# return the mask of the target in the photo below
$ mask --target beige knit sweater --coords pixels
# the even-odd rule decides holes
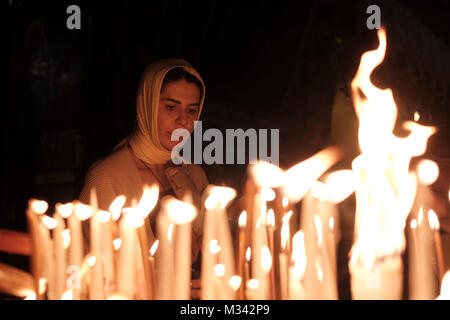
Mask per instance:
[[[124,146],[115,151],[110,155],[105,158],[94,163],[90,168],[87,173],[84,186],[79,197],[80,201],[87,204],[91,204],[90,193],[91,195],[91,188],[95,188],[98,208],[104,210],[108,210],[110,205],[114,199],[120,195],[125,195],[127,199],[124,206],[131,206],[133,199],[140,201],[143,191],[143,184],[139,172],[128,148]],[[202,199],[202,194],[208,184],[207,177],[199,165],[186,165],[185,166],[171,167],[165,171],[169,181],[177,198],[182,199],[186,192],[190,193],[193,199],[193,203],[197,208],[199,213],[193,224],[193,231],[200,237],[202,233],[203,212]]]

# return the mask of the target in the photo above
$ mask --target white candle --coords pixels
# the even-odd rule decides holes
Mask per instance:
[[[157,220],[157,236],[159,243],[159,247],[155,257],[157,277],[157,292],[156,299],[167,300],[173,299],[174,273],[174,261],[172,243],[172,233],[169,234],[171,224],[166,210],[161,210],[158,215]]]
[[[66,291],[66,270],[67,266],[66,253],[66,245],[64,237],[65,223],[64,218],[68,217],[72,214],[73,210],[73,205],[71,203],[64,205],[58,203],[55,207],[56,209],[55,218],[57,222],[57,226],[55,230],[54,247],[55,245],[55,253],[56,261],[55,259],[56,277],[56,298],[60,300]]]
[[[90,220],[90,239],[91,253],[95,256],[96,260],[92,268],[90,287],[89,298],[92,300],[100,300],[104,299],[105,295],[104,291],[103,272],[103,257],[101,247],[101,241],[108,240],[100,238],[102,236],[101,232],[99,218],[98,220],[99,211],[95,211],[92,216]]]
[[[41,220],[38,227],[39,229],[40,241],[42,242],[43,254],[43,276],[47,281],[47,295],[48,299],[52,300],[56,299],[55,284],[56,277],[55,274],[54,253],[53,242],[50,236],[49,230],[55,229],[56,225],[56,220],[46,215],[40,215]]]
[[[104,276],[104,297],[108,297],[114,292],[115,288],[115,267],[112,234],[112,228],[111,213],[104,211],[98,211],[97,218],[99,223],[100,235],[101,243],[100,241],[102,260],[103,264],[102,269]]]
[[[170,199],[167,198],[162,201],[161,205],[164,210],[167,210],[169,219],[175,224],[175,253],[175,270],[174,299],[181,300],[186,300],[190,298],[191,266],[191,244],[192,222],[197,214],[196,209],[193,205],[178,200],[174,198]]]

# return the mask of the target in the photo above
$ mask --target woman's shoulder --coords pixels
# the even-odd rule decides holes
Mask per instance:
[[[107,156],[101,159],[94,162],[88,170],[88,175],[93,175],[101,177],[110,176],[116,176],[121,173],[128,175],[127,171],[133,170],[133,163],[128,151],[127,148],[122,147],[114,151]]]
[[[194,181],[198,181],[201,185],[202,186],[201,189],[204,189],[208,184],[208,180],[206,175],[203,169],[199,165],[195,164],[188,164],[183,166],[187,169],[194,180]]]

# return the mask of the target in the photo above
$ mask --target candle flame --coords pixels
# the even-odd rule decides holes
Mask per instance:
[[[418,224],[417,225],[417,221],[416,219],[412,219],[410,223],[410,228],[412,229],[416,229]]]
[[[317,181],[315,182],[314,182],[311,188],[311,196],[314,198],[318,199],[323,202],[327,200],[329,196],[328,193],[327,187],[324,182]]]
[[[25,299],[24,297],[24,300],[36,300],[36,294],[35,292],[31,290],[27,290],[28,294],[27,292]]]
[[[331,173],[325,178],[325,183],[327,187],[328,193],[328,200],[333,203],[337,204],[343,201],[347,198],[355,191],[356,183],[356,179],[354,174],[352,170],[339,170]]]
[[[159,240],[155,240],[150,250],[150,255],[153,257],[154,256],[157,249],[159,245]]]
[[[107,223],[111,218],[111,213],[107,211],[101,210],[99,210],[96,214],[96,216],[97,220],[101,223]]]
[[[296,202],[301,200],[306,193],[311,187],[314,182],[329,168],[341,158],[341,152],[336,147],[329,147],[319,152],[308,159],[295,165],[286,171],[284,177],[285,177],[283,187],[284,192],[290,201]]]
[[[282,207],[285,208],[287,207],[289,202],[287,197],[285,196],[283,196],[282,201]]]
[[[322,223],[320,218],[318,215],[314,215],[314,222],[317,234],[318,243],[318,247],[321,247],[323,240],[323,236]]]
[[[251,247],[249,246],[246,251],[246,261],[249,262],[251,258]]]
[[[168,228],[168,232],[167,234],[168,240],[171,244],[172,243],[173,235],[173,231],[174,225],[172,224],[170,224]]]
[[[431,209],[429,209],[428,214],[428,221],[430,226],[432,230],[436,231],[440,229],[439,219],[438,218],[435,212]]]
[[[239,227],[243,228],[244,227],[246,226],[247,220],[247,213],[246,211],[242,211],[242,212],[239,217],[238,221]]]
[[[437,298],[437,300],[450,300],[450,270],[446,272],[442,280],[441,287],[440,295]]]
[[[257,279],[251,279],[247,281],[247,287],[252,290],[256,290],[260,285],[260,281]]]
[[[235,291],[237,291],[241,285],[242,281],[242,278],[240,276],[234,275],[231,278],[230,276],[229,284],[231,288]]]
[[[317,260],[316,263],[317,276],[319,281],[322,282],[323,280],[323,270],[319,260]]]
[[[414,114],[414,121],[417,122],[420,120],[420,116],[419,112],[415,111]]]
[[[216,276],[220,278],[224,276],[225,274],[226,269],[224,264],[216,264],[214,267],[214,272]]]
[[[90,256],[88,259],[88,266],[92,268],[95,264],[96,262],[96,257],[94,256]]]
[[[45,278],[40,278],[39,281],[39,294],[42,295],[44,294],[47,288],[47,279]]]
[[[41,218],[42,223],[46,226],[45,227],[49,229],[50,230],[52,230],[57,227],[57,223],[56,219],[50,217],[46,215],[42,215]]]
[[[263,187],[262,189],[261,187],[261,197],[263,201],[273,201],[275,198],[275,193],[272,188],[267,187]]]
[[[329,219],[329,229],[332,230],[334,229],[334,219],[335,218],[331,217]]]
[[[209,186],[206,191],[208,195],[207,199],[205,201],[205,208],[208,210],[212,210],[218,206],[220,206],[220,209],[225,209],[229,202],[235,198],[237,194],[236,190],[232,188],[219,186]]]
[[[81,221],[87,220],[87,219],[91,217],[94,211],[92,207],[79,202],[76,202],[75,205],[75,216]]]
[[[156,205],[158,200],[159,194],[159,189],[158,185],[155,184],[150,187],[147,185],[144,186],[144,190],[141,199],[138,204],[137,207],[141,209],[145,218],[150,214]]]
[[[261,249],[261,267],[264,273],[265,272],[269,272],[272,266],[272,257],[269,249],[267,246],[263,246]]]
[[[175,198],[166,197],[162,200],[161,207],[167,211],[169,219],[176,224],[185,224],[193,221],[197,214],[197,210],[196,210],[195,206],[189,203],[181,201]]]
[[[291,209],[289,212],[285,214],[282,218],[281,237],[281,246],[283,250],[285,250],[289,247],[288,246],[290,235],[290,227],[289,222],[290,224],[290,219],[293,213]]]
[[[71,240],[70,234],[70,230],[68,229],[64,229],[66,230],[63,230],[61,234],[62,234],[63,242],[63,248],[66,249],[69,247]]]
[[[61,300],[73,300],[73,290],[71,289],[67,290],[66,290],[61,297]]]
[[[419,210],[418,217],[418,224],[421,225],[422,225],[423,221],[423,208],[421,205]]]
[[[292,255],[291,257],[294,262],[294,274],[296,278],[297,279],[301,279],[303,276],[306,269],[306,255],[304,237],[304,233],[303,231],[299,231],[294,234],[293,239],[293,244]]]
[[[124,208],[122,209],[123,217],[124,221],[127,226],[133,229],[136,229],[143,226],[144,224],[144,219],[142,214],[142,210],[138,208]]]
[[[113,240],[114,251],[115,249],[116,251],[119,250],[120,246],[121,248],[122,240],[119,238],[117,238]]]
[[[114,199],[109,208],[109,211],[112,213],[112,217],[113,221],[117,221],[119,218],[121,214],[123,206],[124,206],[126,199],[127,198],[123,195],[120,195]]]
[[[74,207],[73,203],[68,203],[64,204],[56,204],[55,207],[58,213],[64,218],[68,218],[72,213],[74,209]]]
[[[211,253],[212,254],[216,254],[220,252],[221,250],[221,246],[218,245],[218,241],[215,239],[214,239],[209,242],[209,249]]]
[[[259,161],[251,167],[251,173],[256,183],[260,187],[264,187],[275,188],[280,186],[283,182],[283,177],[284,173],[282,169],[275,165],[264,161]]]
[[[45,213],[46,212],[48,208],[48,204],[47,202],[42,200],[37,200],[33,199],[31,200],[30,201],[30,205],[32,209],[35,213],[40,215]]]
[[[437,179],[439,175],[439,169],[438,165],[434,161],[426,159],[419,161],[417,169],[418,173],[418,178],[421,183],[425,185],[430,185],[434,183]]]
[[[270,227],[275,227],[275,218],[274,211],[273,209],[269,209],[267,213],[267,225]]]

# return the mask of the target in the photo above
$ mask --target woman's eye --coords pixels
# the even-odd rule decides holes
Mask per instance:
[[[171,105],[166,105],[166,109],[169,110],[174,110],[175,108],[175,106]]]
[[[190,114],[195,115],[198,113],[198,109],[190,109],[189,112]]]

